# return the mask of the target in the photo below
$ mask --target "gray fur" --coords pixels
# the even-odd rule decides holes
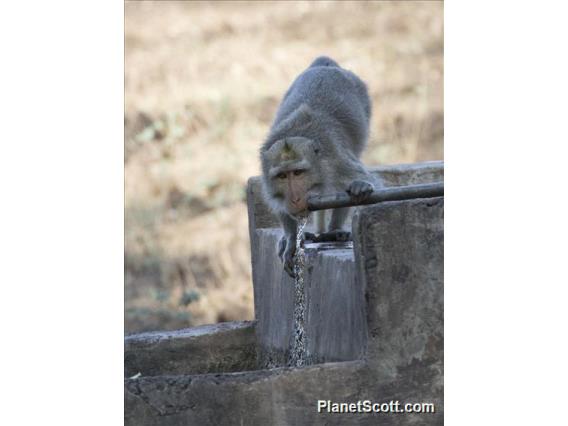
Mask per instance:
[[[265,142],[261,149],[261,159],[265,197],[274,211],[280,216],[285,233],[285,242],[280,242],[280,250],[286,263],[294,256],[296,219],[288,213],[277,182],[274,177],[277,172],[291,170],[298,167],[306,171],[309,184],[308,195],[325,194],[347,191],[354,197],[365,198],[381,183],[366,170],[359,158],[367,143],[371,106],[366,86],[355,74],[340,67],[334,60],[323,56],[318,58],[303,72],[299,75],[285,94]],[[329,231],[340,230],[347,215],[346,208],[333,212]],[[285,149],[293,153],[291,159],[281,156]]]

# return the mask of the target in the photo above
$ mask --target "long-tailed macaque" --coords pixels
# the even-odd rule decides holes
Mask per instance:
[[[366,86],[355,74],[342,68],[330,58],[320,56],[303,72],[296,79],[286,93],[276,115],[267,138],[261,149],[261,160],[263,176],[263,187],[266,200],[280,218],[285,235],[279,243],[279,254],[284,263],[285,270],[293,277],[293,258],[296,248],[297,217],[308,216],[307,199],[312,195],[346,191],[356,199],[365,199],[381,184],[363,165],[359,158],[367,142],[371,109],[371,105]],[[318,232],[332,234],[341,241],[349,238],[350,233],[342,229],[349,210],[348,208],[333,209],[327,230],[323,221],[318,224]]]

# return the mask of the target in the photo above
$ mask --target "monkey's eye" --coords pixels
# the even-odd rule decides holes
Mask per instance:
[[[275,176],[279,179],[285,179],[286,177],[286,173],[282,172],[279,173]]]
[[[296,176],[298,176],[304,173],[306,171],[302,170],[294,170],[293,174]]]

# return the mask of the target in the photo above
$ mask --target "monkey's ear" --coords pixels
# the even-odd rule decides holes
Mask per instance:
[[[279,140],[274,143],[268,149],[261,152],[261,157],[266,160],[270,161],[274,161],[279,153],[282,151],[283,147],[286,143],[285,140]]]

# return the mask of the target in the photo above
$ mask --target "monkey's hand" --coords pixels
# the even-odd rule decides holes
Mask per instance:
[[[374,190],[374,186],[370,183],[365,181],[356,180],[352,182],[347,190],[347,192],[355,201],[359,202],[364,200],[372,194]]]
[[[293,278],[295,277],[294,270],[294,256],[296,249],[296,242],[294,237],[284,235],[280,240],[278,246],[278,254],[282,262],[283,262],[285,271]]]

